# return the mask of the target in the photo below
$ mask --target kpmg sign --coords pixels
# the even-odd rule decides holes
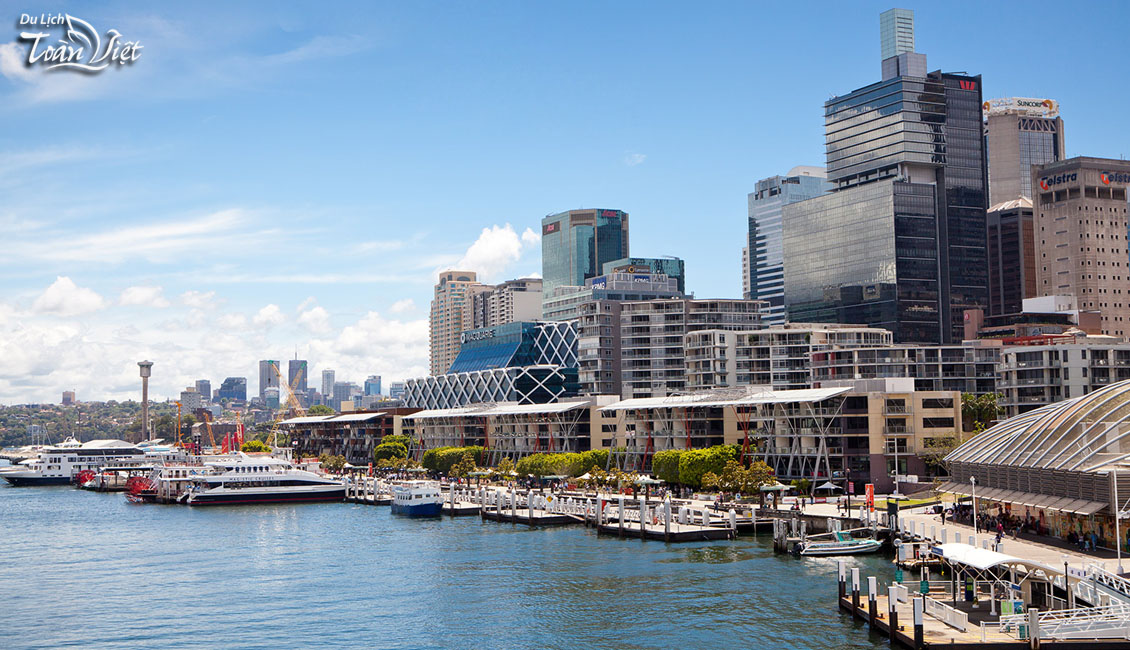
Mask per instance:
[[[1040,189],[1046,191],[1051,189],[1056,186],[1076,182],[1078,175],[1076,171],[1070,173],[1066,173],[1043,177],[1038,182]]]
[[[460,337],[461,345],[470,342],[494,338],[495,334],[494,329],[484,329],[480,330],[465,331],[461,333]]]

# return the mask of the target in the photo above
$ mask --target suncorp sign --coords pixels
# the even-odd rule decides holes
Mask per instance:
[[[1124,172],[1117,172],[1105,171],[1100,173],[1100,180],[1105,185],[1109,185],[1113,183],[1124,184],[1130,183],[1130,173]]]
[[[1066,173],[1043,177],[1038,182],[1040,189],[1046,191],[1056,186],[1064,184],[1077,182],[1077,172]]]

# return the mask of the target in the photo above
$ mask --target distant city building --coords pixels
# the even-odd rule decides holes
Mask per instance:
[[[272,388],[279,388],[279,383],[281,372],[281,366],[279,360],[261,360],[259,363],[259,396],[265,398],[267,389]]]
[[[404,398],[405,382],[399,381],[397,382],[391,382],[389,386],[389,398],[395,400],[400,400]]]
[[[265,408],[273,411],[279,409],[280,405],[280,388],[277,386],[273,386],[266,390],[263,396],[263,401]]]
[[[732,330],[750,330],[760,328],[762,302],[732,299],[688,299],[687,298],[623,303],[620,308],[620,349],[612,352],[620,358],[621,370],[620,394],[625,398],[662,397],[686,390],[684,338],[687,333],[709,329]]]
[[[332,400],[335,382],[335,371],[332,369],[326,369],[321,372],[322,382],[322,386],[321,393],[327,404]]]
[[[882,61],[883,80],[825,102],[827,173],[834,192],[783,207],[785,300],[790,321],[856,323],[891,330],[898,342],[949,343],[961,340],[964,310],[988,306],[986,227],[987,183],[981,116],[982,89],[980,76],[927,71],[925,55],[911,51],[907,30],[913,29],[912,13],[904,11],[883,19],[883,40],[899,53]]]
[[[369,396],[377,396],[381,395],[381,376],[377,375],[371,375],[364,381],[364,395]]]
[[[75,391],[62,391],[62,406],[73,406],[76,402],[75,395],[76,395]]]
[[[679,292],[685,293],[685,261],[676,257],[647,258],[637,257],[627,257],[604,263],[601,270],[601,275],[608,276],[614,273],[627,273],[640,276],[661,274],[676,281],[676,287]],[[647,279],[640,277],[639,282],[647,282]]]
[[[1058,103],[1052,99],[1014,98],[986,100],[983,105],[985,136],[987,146],[990,206],[1012,201],[1022,197],[1031,199],[1033,195],[1032,166],[1049,164],[1065,158],[1064,123],[1058,115]]]
[[[360,394],[360,390],[353,382],[335,382],[332,392],[332,400],[329,405],[336,410],[342,410],[342,402],[351,402],[354,396]]]
[[[430,375],[442,374],[447,372],[459,351],[459,335],[465,330],[473,328],[473,306],[475,294],[490,290],[490,286],[478,283],[476,273],[469,271],[445,271],[439,274],[439,279],[434,289],[434,297],[431,302],[429,327],[430,333]]]
[[[181,409],[183,413],[190,413],[203,407],[202,395],[197,390],[195,386],[188,387],[180,393],[180,397]]]
[[[882,329],[833,324],[815,324],[795,323],[751,331],[741,331],[710,329],[686,333],[684,347],[687,390],[700,390],[752,385],[769,386],[777,390],[798,390],[812,387],[811,356],[816,352],[838,349],[866,347],[889,346],[893,340],[891,332]]]
[[[211,402],[213,395],[211,387],[210,380],[203,379],[201,380],[196,380],[195,385],[196,391],[200,394],[201,398],[204,402]]]
[[[823,195],[832,190],[832,184],[827,181],[824,167],[799,166],[793,168],[784,176],[775,176],[756,182],[755,191],[748,195],[748,243],[744,253],[747,273],[743,278],[743,298],[758,299],[768,302],[763,321],[767,326],[784,324],[787,316],[784,305],[784,269],[782,223],[783,206]]]
[[[538,278],[522,278],[504,282],[473,293],[473,299],[465,304],[471,310],[471,328],[491,327],[519,321],[533,321],[542,319],[542,280]]]
[[[582,209],[553,214],[542,219],[542,274],[544,298],[552,297],[556,288],[560,286],[584,286],[586,280],[602,274],[604,263],[629,257],[629,225],[628,214],[620,210],[610,209]]]
[[[678,289],[678,280],[661,274],[615,272],[591,278],[583,287],[558,287],[553,297],[546,297],[543,307],[543,320],[562,321],[575,321],[580,317],[583,304],[598,301],[627,302],[666,298],[682,298],[686,295]]]
[[[244,402],[247,401],[247,379],[244,377],[228,377],[222,383],[219,389],[218,394],[219,399],[226,399]]]
[[[1121,337],[1130,335],[1130,296],[1124,288],[1130,279],[1130,259],[1127,248],[1127,189],[1130,184],[1130,161],[1085,157],[1077,157],[1033,168],[1034,206],[1037,253],[1038,295],[1073,295],[1078,297],[1078,309],[1102,311],[1103,334]]]
[[[914,14],[912,10],[893,8],[880,14],[880,25],[881,59],[885,60],[907,53],[915,53],[915,45]]]
[[[750,250],[748,245],[742,247],[741,269],[742,285],[742,297],[749,300],[751,296],[751,286],[750,282],[752,273]]]
[[[306,360],[292,359],[288,361],[288,386],[297,392],[306,392],[308,389],[308,365]]]
[[[994,206],[987,212],[987,233],[989,272],[989,315],[1015,314],[1021,311],[1024,299],[1038,296],[1036,247],[1032,203],[1028,198],[1020,197]]]

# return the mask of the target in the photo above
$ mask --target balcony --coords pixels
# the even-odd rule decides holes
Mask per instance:
[[[884,435],[905,435],[913,433],[913,428],[905,425],[886,425],[883,429]]]

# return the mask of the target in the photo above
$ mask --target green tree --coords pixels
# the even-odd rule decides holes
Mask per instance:
[[[673,485],[679,483],[679,463],[683,452],[679,450],[664,450],[654,454],[652,458],[652,469],[655,476],[659,479]]]
[[[253,453],[270,452],[271,448],[262,441],[252,439],[254,440],[245,441],[241,447],[241,451],[248,453]]]
[[[509,457],[505,457],[499,461],[499,462],[493,471],[493,475],[502,478],[509,478],[516,472],[514,462]]]
[[[721,487],[721,478],[713,472],[707,471],[699,479],[701,489],[711,490],[718,489]]]
[[[701,487],[702,477],[708,472],[720,475],[724,469],[727,461],[732,460],[737,460],[738,454],[737,447],[730,445],[718,445],[710,448],[684,451],[679,459],[679,482],[693,488]]]
[[[337,412],[329,406],[319,404],[310,407],[307,411],[307,414],[311,416],[333,415]]]
[[[448,475],[459,478],[466,478],[470,473],[478,471],[478,467],[475,461],[475,453],[471,451],[465,451],[461,459],[451,467]]]
[[[1002,410],[998,403],[998,393],[987,393],[979,395],[968,393],[963,393],[961,399],[962,428],[966,432],[979,431],[987,428],[1002,415]]]
[[[771,483],[774,479],[774,472],[764,461],[756,461],[748,468],[744,467],[739,461],[731,460],[726,463],[722,473],[718,478],[718,485],[724,492],[751,494],[759,493],[761,486]]]
[[[373,457],[375,462],[381,466],[385,466],[383,461],[395,458],[408,458],[408,451],[406,446],[400,442],[392,441],[389,442],[383,441],[374,448]]]
[[[345,457],[340,455],[331,455],[327,453],[324,453],[319,456],[319,460],[322,468],[328,472],[334,473],[341,472],[344,468],[346,461]]]

